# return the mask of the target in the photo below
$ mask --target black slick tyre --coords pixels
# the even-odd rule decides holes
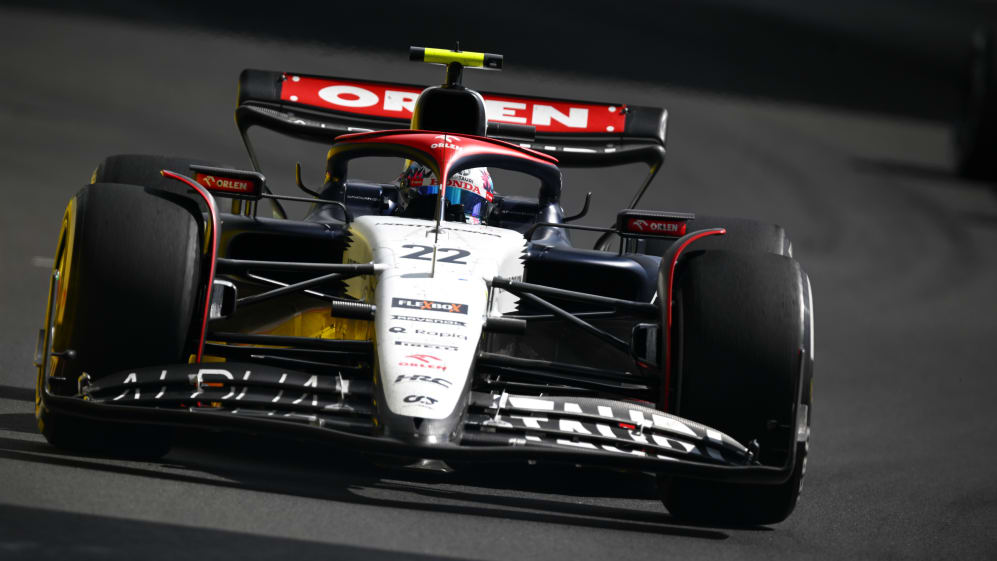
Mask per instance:
[[[142,186],[155,189],[161,189],[175,192],[177,184],[175,180],[164,177],[160,174],[160,170],[168,170],[187,175],[192,176],[190,165],[202,165],[216,167],[225,167],[215,163],[203,160],[159,155],[125,154],[109,156],[95,169],[91,179],[91,183],[115,183]]]
[[[710,236],[697,241],[695,246],[697,250],[703,249],[748,252],[763,252],[792,257],[792,244],[784,228],[778,225],[745,218],[698,215],[687,223],[687,231],[691,232],[701,230],[724,227],[728,232],[722,236]],[[643,254],[660,256],[674,243],[673,239],[647,238],[640,241],[639,250]]]
[[[791,477],[781,485],[740,484],[674,477],[660,477],[659,482],[663,503],[676,519],[732,525],[757,525],[777,523],[785,519],[795,508],[805,470],[809,425],[812,362],[809,282],[794,259],[770,253],[747,253],[728,251],[697,251],[686,256],[676,277],[672,329],[673,387],[669,407],[679,415],[720,430],[746,445],[757,443],[761,465],[784,466],[795,447],[795,461]],[[799,414],[808,419],[804,427],[797,424]],[[794,403],[801,401],[794,417]]]
[[[195,316],[203,297],[200,290],[202,238],[197,220],[187,209],[135,185],[97,183],[84,187],[70,202],[64,218],[55,260],[43,348],[47,358],[40,363],[37,384],[36,413],[39,429],[49,442],[63,449],[121,456],[151,458],[168,453],[172,432],[168,428],[105,422],[61,415],[44,407],[43,387],[57,395],[75,395],[80,377],[86,375],[95,380],[106,374],[137,367],[187,361],[196,328]]]

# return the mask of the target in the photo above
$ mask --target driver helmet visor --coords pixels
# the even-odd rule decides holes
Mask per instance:
[[[486,168],[469,168],[451,175],[446,187],[445,198],[450,204],[461,204],[467,217],[479,220],[484,216],[488,202],[493,201],[494,193],[491,177]],[[402,174],[401,181],[403,188],[411,190],[413,196],[436,196],[439,192],[439,183],[434,174],[427,168],[413,161]]]

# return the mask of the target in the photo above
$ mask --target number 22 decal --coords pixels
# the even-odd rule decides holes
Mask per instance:
[[[451,253],[453,254],[438,258],[437,262],[466,265],[467,261],[462,261],[461,259],[470,255],[470,252],[462,249],[452,248],[437,248],[438,253]],[[406,259],[425,260],[429,261],[434,249],[430,246],[415,244],[407,244],[400,247],[408,249],[416,249],[418,250],[400,257]]]

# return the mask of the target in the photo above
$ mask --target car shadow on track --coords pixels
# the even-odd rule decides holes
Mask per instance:
[[[7,561],[20,559],[41,560],[89,559],[112,560],[199,558],[237,557],[241,560],[298,558],[303,559],[361,559],[365,561],[397,560],[402,561],[428,561],[439,556],[327,543],[246,533],[125,519],[29,507],[0,504],[0,557]]]
[[[37,422],[33,413],[0,413],[0,430],[2,430],[32,434],[38,434]]]
[[[0,399],[8,399],[16,401],[24,401],[33,402],[35,398],[35,392],[34,388],[28,388],[5,385],[0,385]]]
[[[382,467],[346,451],[322,449],[277,439],[219,433],[182,435],[175,450],[160,463],[133,462],[63,452],[43,442],[0,437],[0,459],[23,461],[127,475],[328,500],[352,504],[496,518],[716,540],[725,540],[728,534],[715,528],[677,522],[662,509],[658,512],[600,504],[584,504],[587,497],[606,497],[647,500],[655,497],[651,478],[604,471],[598,472],[530,466],[486,467],[475,471],[446,474]],[[542,492],[545,496],[522,496]]]

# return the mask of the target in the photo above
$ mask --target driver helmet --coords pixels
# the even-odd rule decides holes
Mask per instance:
[[[452,175],[447,184],[445,198],[452,205],[462,205],[466,223],[480,224],[486,213],[487,207],[494,197],[494,191],[491,177],[487,168],[468,168]],[[439,182],[430,169],[415,161],[410,161],[398,179],[399,187],[406,205],[415,198],[425,196],[436,196],[439,192]]]

